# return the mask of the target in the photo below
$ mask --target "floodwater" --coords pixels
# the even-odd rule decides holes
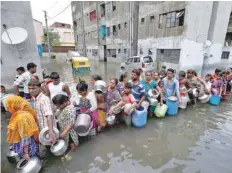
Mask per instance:
[[[221,103],[220,106],[213,106],[206,104],[198,104],[194,107],[190,106],[185,110],[180,110],[177,117],[166,117],[162,119],[153,118],[149,120],[146,127],[139,129],[122,125],[116,126],[106,130],[86,141],[81,144],[77,151],[71,152],[64,158],[54,156],[50,153],[46,152],[43,157],[43,168],[42,173],[232,173],[232,101]],[[43,60],[42,66],[50,71],[55,71],[59,72],[63,81],[68,82],[78,81],[78,77],[72,77],[71,66],[63,60],[59,59],[57,60]],[[92,73],[102,75],[106,81],[111,77],[119,75],[118,64],[109,64],[96,62],[92,62]],[[13,173],[15,169],[15,165],[8,163],[5,158],[5,154],[7,150],[7,145],[5,142],[6,125],[9,117],[6,115],[2,115],[2,138],[1,143],[2,169],[1,173]],[[88,80],[90,76],[81,76],[80,79]],[[74,92],[74,84],[72,84],[72,91]]]

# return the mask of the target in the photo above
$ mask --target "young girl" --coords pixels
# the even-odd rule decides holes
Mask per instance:
[[[120,94],[121,96],[122,94],[123,93],[125,84],[128,82],[128,78],[127,73],[125,73],[121,75],[119,79],[119,81],[117,85],[117,87],[116,87]]]
[[[208,96],[210,94],[211,90],[211,86],[212,86],[211,82],[213,78],[211,74],[207,74],[205,77],[205,92]]]
[[[221,95],[223,84],[222,77],[222,73],[219,73],[217,77],[214,79],[213,78],[211,89],[211,94],[213,95],[217,95],[217,96]]]
[[[71,151],[73,151],[77,148],[79,144],[78,135],[74,129],[73,128],[74,123],[76,118],[75,109],[73,106],[74,105],[69,104],[69,98],[66,96],[61,94],[57,94],[59,95],[54,96],[52,100],[55,106],[59,109],[57,112],[57,117],[58,123],[60,130],[60,134],[59,138],[63,139],[67,142],[66,143],[70,145]]]
[[[128,126],[129,125],[131,124],[131,115],[129,115],[130,110],[134,108],[136,108],[137,103],[136,102],[135,98],[134,97],[131,93],[132,85],[131,83],[126,83],[124,87],[124,90],[122,94],[122,98],[120,102],[115,106],[112,106],[110,110],[110,113],[115,109],[123,106],[128,103],[132,105],[126,110],[124,108],[124,114],[123,112],[122,118]]]
[[[97,112],[97,102],[95,94],[93,91],[89,92],[88,89],[88,84],[87,84],[83,81],[76,86],[77,93],[78,92],[81,96],[79,104],[81,113],[85,113],[90,115],[92,117],[93,123],[93,127],[90,133],[90,135],[96,135],[96,132],[97,126],[100,126],[100,122],[98,113]]]

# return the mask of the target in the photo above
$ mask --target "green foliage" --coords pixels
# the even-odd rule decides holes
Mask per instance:
[[[49,37],[49,41],[51,46],[59,46],[60,44],[60,37],[59,33],[55,32],[53,32],[53,29],[49,29],[48,31]],[[44,31],[44,35],[42,37],[42,42],[45,44],[47,44],[47,33],[45,29]]]

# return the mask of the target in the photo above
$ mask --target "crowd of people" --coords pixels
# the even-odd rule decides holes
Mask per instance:
[[[216,69],[214,74],[207,74],[204,79],[201,79],[194,70],[180,71],[178,75],[175,74],[175,70],[170,68],[166,70],[165,65],[160,72],[143,72],[139,69],[133,69],[130,77],[127,73],[121,74],[119,79],[115,78],[111,78],[104,92],[96,92],[94,89],[94,84],[96,81],[103,80],[101,76],[97,75],[93,75],[88,83],[84,81],[80,81],[76,86],[76,94],[81,97],[77,104],[80,109],[80,113],[85,113],[90,115],[93,121],[93,125],[89,135],[95,135],[104,130],[107,126],[106,117],[114,112],[115,109],[122,107],[129,102],[132,105],[118,115],[118,121],[130,125],[130,118],[128,112],[141,106],[148,110],[148,116],[155,116],[154,107],[149,104],[147,92],[151,89],[156,89],[159,94],[158,101],[160,105],[164,105],[170,96],[174,96],[181,102],[182,89],[185,88],[189,98],[189,104],[196,104],[197,98],[205,94],[210,95],[222,95],[227,93],[231,93],[232,67],[225,70]],[[64,139],[73,152],[79,145],[79,137],[73,127],[76,119],[76,103],[71,103],[70,99],[72,95],[68,85],[60,81],[60,75],[56,72],[52,72],[47,79],[42,81],[35,75],[37,66],[33,63],[28,63],[26,72],[23,66],[16,69],[17,75],[14,81],[15,95],[8,96],[3,103],[2,110],[10,113],[11,118],[8,126],[7,135],[7,142],[13,146],[13,150],[25,159],[39,154],[39,147],[38,134],[44,128],[49,128],[49,138],[52,145],[59,139]],[[54,135],[53,127],[58,128],[60,133],[58,138]],[[1,97],[5,97],[6,91],[4,86],[1,86]],[[193,92],[195,88],[198,96]]]

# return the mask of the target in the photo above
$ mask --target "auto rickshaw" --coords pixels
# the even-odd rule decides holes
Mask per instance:
[[[90,71],[90,63],[88,58],[86,57],[72,57],[71,61],[72,65],[72,69],[74,74],[79,73],[89,73]]]

